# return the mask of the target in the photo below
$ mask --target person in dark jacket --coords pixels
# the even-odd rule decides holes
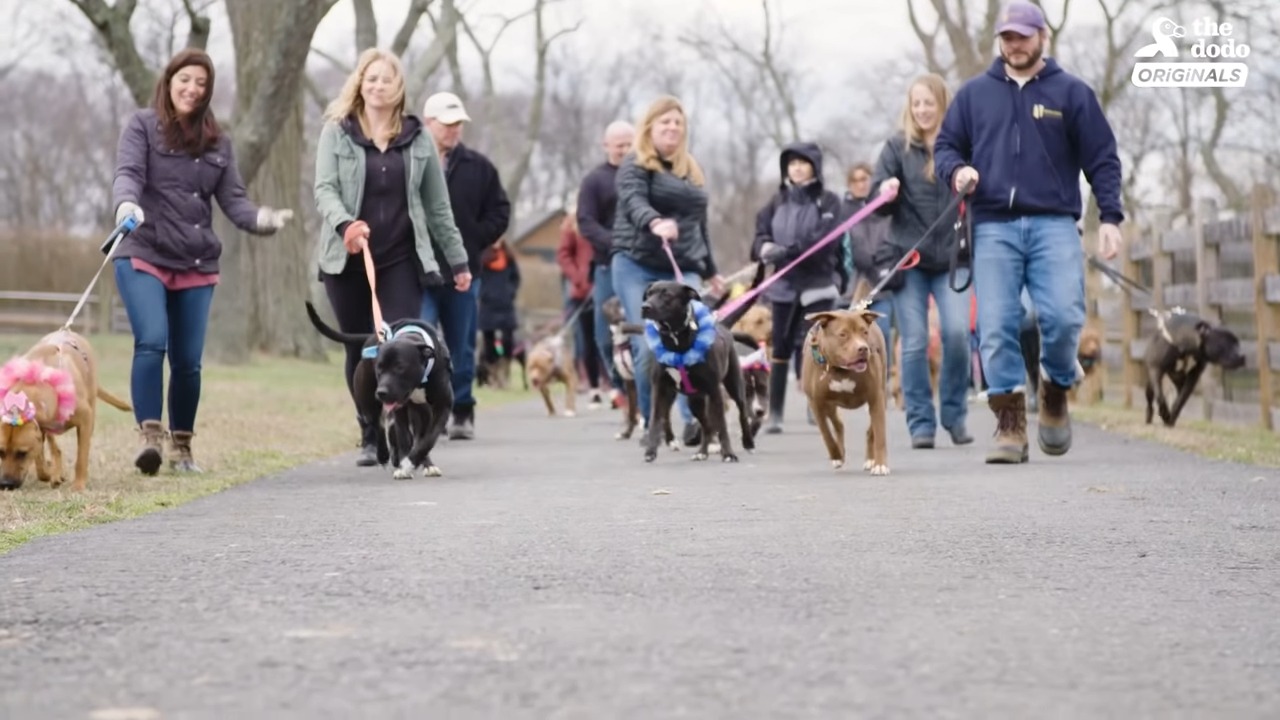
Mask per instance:
[[[135,337],[131,376],[131,400],[144,444],[134,462],[144,474],[155,475],[163,463],[164,360],[167,352],[170,368],[168,395],[171,468],[181,472],[200,472],[190,451],[201,388],[201,364],[211,302],[220,271],[221,240],[213,233],[211,199],[216,198],[224,214],[242,231],[260,235],[272,235],[292,217],[292,211],[257,206],[249,200],[234,157],[231,138],[223,132],[210,107],[215,77],[213,62],[204,51],[188,48],[174,55],[157,81],[151,106],[133,113],[120,135],[112,191],[117,225],[131,215],[143,224],[119,241],[113,256],[113,273]]]
[[[509,358],[516,347],[518,322],[516,302],[521,280],[518,262],[504,238],[485,250],[481,260],[478,325],[483,338],[483,352],[486,363],[491,367],[498,367],[506,372],[510,367],[499,360]]]
[[[584,303],[592,302],[593,250],[587,239],[579,232],[576,213],[571,211],[565,215],[560,228],[561,239],[557,249],[557,262],[561,270],[566,292],[565,320],[575,313],[574,344],[575,368],[581,365],[586,374],[590,409],[597,409],[603,404],[600,390],[601,364],[594,331],[594,314],[589,307],[583,308]]]
[[[685,284],[698,289],[704,278],[710,278],[713,294],[723,293],[723,279],[718,273],[707,229],[707,196],[702,169],[688,150],[686,114],[678,99],[663,95],[649,106],[637,132],[634,151],[626,156],[617,172],[617,208],[613,232],[612,279],[628,322],[642,325],[641,308],[644,290],[651,282],[676,279],[676,270],[663,247],[668,245]],[[642,337],[632,340],[640,415],[648,427],[651,400],[648,367],[654,356]],[[685,422],[684,443],[699,441],[698,428],[682,395],[678,406]]]
[[[937,181],[933,149],[942,116],[946,112],[950,96],[942,77],[927,73],[911,83],[902,117],[903,131],[887,140],[878,160],[872,184],[882,192],[891,186],[898,188],[897,197],[877,210],[891,217],[890,238],[878,266],[892,266],[937,221],[933,231],[919,246],[920,260],[915,267],[903,271],[902,287],[895,291],[893,302],[901,340],[901,381],[912,448],[932,448],[939,418],[956,446],[973,442],[966,428],[968,387],[971,373],[968,348],[968,324],[969,290],[959,294],[950,288],[949,271],[957,210],[944,211],[953,197],[946,183]],[[938,391],[940,409],[935,411],[928,362],[930,295],[937,307],[942,349],[942,359]]]
[[[611,267],[613,229],[617,200],[616,177],[618,168],[626,154],[632,149],[635,133],[634,125],[618,120],[606,127],[603,140],[606,160],[592,170],[584,177],[578,193],[576,214],[579,231],[591,245],[594,265],[592,285],[594,335],[599,356],[606,375],[612,385],[615,401],[619,401],[623,387],[622,380],[613,365],[612,338],[603,309],[607,301],[615,296]]]
[[[454,219],[462,235],[468,256],[470,274],[478,275],[479,259],[484,249],[498,242],[510,225],[511,207],[496,168],[486,156],[461,143],[464,122],[471,121],[460,99],[452,93],[435,93],[425,101],[423,115],[438,149],[445,174]],[[474,393],[478,300],[479,286],[459,290],[447,282],[442,286],[427,289],[422,302],[422,318],[430,323],[439,323],[454,361],[452,380],[455,402],[449,439],[472,439],[474,435]],[[442,269],[448,265],[441,259]]]
[[[1042,10],[1030,2],[1010,2],[1002,11],[997,31],[1001,56],[984,73],[964,83],[946,115],[936,144],[938,181],[957,191],[975,182],[969,202],[973,225],[974,278],[983,369],[989,384],[988,403],[999,421],[995,441],[985,460],[992,463],[1018,463],[1027,461],[1025,373],[1019,340],[1022,290],[1027,290],[1041,331],[1038,443],[1044,453],[1057,456],[1069,451],[1072,438],[1066,391],[1080,380],[1075,356],[1085,317],[1083,248],[1075,225],[1083,211],[1078,178],[1083,171],[1097,201],[1100,215],[1099,254],[1108,259],[1117,256],[1121,242],[1121,165],[1113,132],[1091,87],[1044,56],[1049,36]]]
[[[455,272],[450,279],[462,291],[471,284],[467,253],[451,214],[441,166],[421,121],[405,111],[403,71],[395,54],[373,48],[363,52],[338,97],[327,109],[316,150],[314,196],[322,220],[318,254],[319,275],[341,331],[368,335],[374,332],[371,292],[361,252],[368,252],[374,266],[378,300],[385,323],[419,316],[424,288],[443,284],[441,261]],[[375,426],[357,413],[362,447],[355,464],[368,467],[377,464]],[[346,347],[344,375],[350,392],[361,355],[359,347]]]
[[[799,142],[785,146],[779,157],[780,189],[758,213],[751,260],[774,266],[775,272],[788,265],[828,234],[839,221],[841,204],[838,196],[825,188],[822,176],[822,152],[815,143]],[[788,377],[788,368],[793,354],[810,324],[803,319],[806,314],[834,309],[841,292],[835,279],[843,268],[839,267],[839,243],[833,242],[806,258],[765,290],[761,299],[771,304],[773,335],[769,395],[770,408],[765,433],[781,433]]]
[[[881,256],[889,242],[890,218],[878,213],[873,213],[848,230],[843,239],[844,251],[841,258],[846,264],[845,273],[854,279],[841,303],[844,307],[866,296],[879,282],[876,256]],[[864,208],[870,200],[873,170],[869,163],[860,162],[851,166],[847,174],[847,191],[843,199],[842,222]],[[883,288],[872,300],[869,309],[882,315],[877,321],[884,336],[888,353],[887,364],[893,365],[893,345],[891,331],[893,324],[893,290]]]

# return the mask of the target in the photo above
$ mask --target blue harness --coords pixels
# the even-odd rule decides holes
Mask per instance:
[[[425,345],[434,351],[436,347],[431,335],[424,327],[413,324],[408,324],[393,332],[388,329],[385,334],[387,343],[391,340],[409,335],[417,335],[421,337]],[[367,359],[375,359],[382,345],[374,345],[363,348],[361,357]],[[427,359],[421,382],[424,386],[434,367],[435,359],[434,354]]]
[[[691,322],[697,330],[692,346],[687,350],[679,352],[667,349],[663,343],[657,323],[652,320],[647,320],[645,326],[645,340],[660,364],[678,371],[683,391],[687,394],[691,394],[695,391],[689,379],[687,367],[703,362],[717,335],[715,318],[709,308],[701,302],[695,300],[690,302]]]

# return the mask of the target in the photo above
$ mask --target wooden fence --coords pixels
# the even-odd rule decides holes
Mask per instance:
[[[1241,340],[1241,350],[1247,360],[1245,367],[1229,372],[1210,364],[1181,417],[1257,425],[1273,430],[1280,426],[1280,407],[1276,394],[1276,373],[1280,371],[1280,211],[1269,188],[1254,188],[1249,212],[1234,215],[1218,212],[1211,202],[1198,202],[1187,225],[1174,228],[1163,222],[1145,231],[1129,233],[1122,255],[1110,264],[1152,292],[1126,291],[1093,269],[1087,270],[1088,323],[1102,332],[1105,339],[1103,368],[1098,382],[1086,386],[1086,401],[1118,393],[1125,407],[1145,409],[1146,372],[1143,363],[1144,350],[1157,325],[1148,308],[1166,309],[1179,306],[1232,330]],[[1086,252],[1094,251],[1095,238],[1087,237]]]

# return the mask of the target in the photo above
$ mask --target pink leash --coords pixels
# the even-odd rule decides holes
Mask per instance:
[[[668,239],[662,237],[662,246],[670,261],[674,271],[675,279],[678,282],[683,283],[683,274],[676,261]]]
[[[753,289],[732,300],[715,312],[716,317],[727,317],[750,301],[807,258],[839,237],[853,226],[862,221],[882,205],[894,199],[897,195],[896,190],[892,192],[880,193],[855,214],[835,228],[782,269],[775,272]],[[668,256],[672,252],[667,248]]]

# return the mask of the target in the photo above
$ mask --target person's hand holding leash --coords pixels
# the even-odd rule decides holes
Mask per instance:
[[[665,218],[656,218],[650,225],[650,229],[654,234],[663,239],[669,241],[675,241],[678,237],[678,225],[674,220]]]
[[[343,242],[346,249],[349,254],[357,254],[367,247],[367,241],[369,236],[370,230],[368,226],[364,221],[356,220],[348,225],[343,236]]]
[[[115,220],[117,225],[123,222],[126,217],[132,215],[136,220],[140,224],[144,222],[144,215],[142,209],[135,203],[126,201],[121,203],[116,212]]]
[[[881,183],[878,190],[878,194],[882,195],[889,193],[896,195],[900,188],[900,180],[895,177],[887,179]]]
[[[978,171],[974,168],[970,166],[963,166],[954,173],[954,189],[958,194],[968,184],[972,182],[973,186],[970,190],[971,193],[976,187],[979,177]]]
[[[724,276],[717,274],[710,279],[711,293],[716,296],[722,296],[725,290],[726,283]]]
[[[461,273],[455,274],[454,278],[455,282],[455,289],[459,292],[467,292],[471,286],[472,280],[472,276],[469,272],[465,271]]]
[[[1112,223],[1104,223],[1099,226],[1098,235],[1098,252],[1104,259],[1109,260],[1114,258],[1118,255],[1123,239],[1122,235],[1118,226]]]
[[[773,242],[766,242],[761,245],[760,254],[761,259],[767,264],[776,264],[786,256],[787,249]]]

